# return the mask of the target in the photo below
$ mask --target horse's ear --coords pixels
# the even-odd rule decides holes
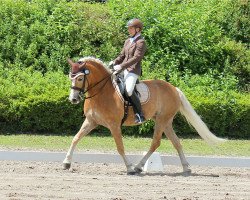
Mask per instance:
[[[74,62],[69,58],[67,60],[70,65],[73,66]]]
[[[73,73],[77,73],[79,69],[78,66],[79,65],[75,63],[69,58],[68,57],[67,62],[70,64],[71,68],[71,72]]]

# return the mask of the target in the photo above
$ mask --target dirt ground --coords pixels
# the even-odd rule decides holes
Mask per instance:
[[[143,173],[138,176],[128,176],[124,165],[119,164],[73,163],[71,170],[62,170],[62,163],[52,162],[30,162],[8,161],[0,161],[0,200],[31,200],[42,199],[83,200],[97,200],[101,199],[106,200],[154,200],[158,199],[181,200],[215,200],[219,199],[236,200],[240,199],[245,200],[250,200],[250,168],[232,168],[210,167],[204,167],[192,166],[192,176],[186,177],[182,176],[180,172],[182,171],[181,167],[175,166],[164,166],[164,173]]]

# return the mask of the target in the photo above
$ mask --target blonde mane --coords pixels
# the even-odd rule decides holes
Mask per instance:
[[[110,70],[105,63],[101,60],[97,58],[93,57],[82,57],[84,58],[80,58],[79,61],[84,62],[85,62],[89,61],[97,63],[101,65],[110,73],[112,72]]]

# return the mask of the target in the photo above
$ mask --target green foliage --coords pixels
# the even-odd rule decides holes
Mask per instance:
[[[212,17],[216,20],[217,24],[218,22],[224,33],[227,37],[229,37],[237,42],[241,42],[247,44],[249,48],[250,40],[250,36],[249,38],[250,30],[250,8],[249,1],[247,0],[240,0],[232,1],[234,0],[230,0],[228,1],[221,1],[220,4],[220,9],[218,9],[216,13],[214,13]]]
[[[242,90],[248,91],[250,90],[249,86],[250,80],[250,49],[246,50],[246,48],[244,44],[235,42],[236,41],[227,40],[222,43],[223,54],[226,59],[225,60],[224,72],[231,74],[239,78],[239,85],[241,86]]]
[[[67,101],[69,90],[69,82],[66,76],[61,72],[50,72],[43,74],[30,68],[22,69],[6,69],[0,66],[0,123],[1,131],[27,132],[48,133],[46,132],[63,133],[76,132],[83,120],[81,116],[82,112],[81,105],[72,105]],[[249,94],[240,94],[233,91],[235,89],[237,81],[230,76],[220,77],[221,82],[213,78],[213,74],[204,76],[191,76],[191,73],[186,72],[186,77],[181,81],[172,77],[172,82],[176,81],[181,89],[183,90],[198,113],[213,132],[220,136],[249,138],[249,121],[250,111]],[[124,128],[122,132],[126,135],[138,135],[150,136],[152,135],[154,123],[150,121],[139,127]],[[174,122],[175,129],[179,135],[186,136],[191,134],[196,135],[194,130],[185,121],[179,114]],[[107,132],[107,130],[101,127],[99,132]]]
[[[0,0],[0,130],[20,132],[52,132],[56,133],[75,132],[83,120],[81,116],[81,105],[72,106],[68,101],[69,83],[65,74],[69,72],[66,57],[77,58],[87,56],[94,56],[105,61],[113,60],[121,49],[127,34],[126,23],[130,18],[139,17],[144,23],[143,34],[147,42],[148,50],[143,63],[143,79],[161,79],[166,80],[183,90],[199,114],[212,131],[221,136],[249,138],[249,94],[244,92],[249,91],[250,61],[249,38],[250,33],[249,18],[249,0],[215,0],[207,1],[201,0],[191,1],[167,0],[163,1],[159,0],[109,0],[106,4],[94,3],[88,3],[81,1],[34,0],[30,1],[22,0]],[[123,129],[124,135],[152,135],[154,123],[150,121],[141,126]],[[182,135],[195,133],[179,114],[175,121],[175,130]],[[108,132],[102,126],[99,132]]]
[[[204,122],[206,123],[210,130],[218,136],[234,138],[242,137],[243,138],[249,138],[249,133],[250,127],[249,123],[250,117],[250,110],[249,95],[239,95],[232,92],[228,94],[221,93],[221,95],[217,97],[202,96],[199,94],[190,94],[189,99],[196,111],[201,117]],[[176,118],[175,128],[179,133],[183,135],[193,133],[195,133],[195,130],[191,129],[183,118],[179,115],[177,119]]]
[[[69,82],[66,76],[61,72],[49,72],[44,75],[40,72],[36,71],[32,72],[31,68],[27,68],[23,70],[17,69],[12,70],[0,68],[0,101],[0,124],[1,130],[11,130],[16,132],[25,131],[31,132],[35,131],[40,132],[53,132],[57,133],[64,131],[77,130],[82,122],[81,114],[82,112],[80,106],[72,106],[67,99],[68,98]]]
[[[0,59],[6,67],[18,66],[22,68],[27,67],[31,67],[44,73],[48,71],[61,70],[68,73],[68,66],[66,62],[66,57],[93,56],[103,58],[110,61],[118,51],[114,46],[122,35],[117,31],[115,22],[110,20],[108,10],[104,4],[90,4],[86,3],[49,0],[35,0],[30,2],[22,0],[15,1],[9,0],[1,0],[0,14],[0,18],[5,20],[0,20]]]
[[[148,71],[161,72],[161,78],[166,79],[170,74],[178,72],[183,74],[187,68],[194,74],[205,74],[210,70],[216,70],[220,73],[226,72],[237,76],[239,80],[239,86],[244,89],[249,89],[250,65],[249,37],[250,33],[249,24],[249,4],[247,0],[242,1],[226,0],[216,0],[206,1],[202,0],[190,1],[179,1],[141,0],[132,0],[128,1],[116,0],[111,0],[107,2],[113,10],[115,17],[119,16],[123,28],[127,20],[133,18],[140,18],[144,23],[144,29],[143,33],[148,45],[148,51],[146,60]]]

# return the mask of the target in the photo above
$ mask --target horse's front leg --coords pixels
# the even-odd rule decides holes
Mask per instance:
[[[71,165],[73,153],[75,148],[77,144],[83,136],[87,135],[90,131],[94,129],[97,125],[95,122],[87,118],[86,118],[77,134],[75,135],[73,139],[70,147],[66,155],[66,157],[63,162],[63,168],[65,169],[69,169]]]
[[[137,172],[134,169],[134,167],[125,154],[123,142],[122,137],[121,130],[120,126],[119,128],[110,128],[111,133],[115,141],[118,153],[122,156],[123,159],[127,169],[127,174],[129,175],[133,175]]]

